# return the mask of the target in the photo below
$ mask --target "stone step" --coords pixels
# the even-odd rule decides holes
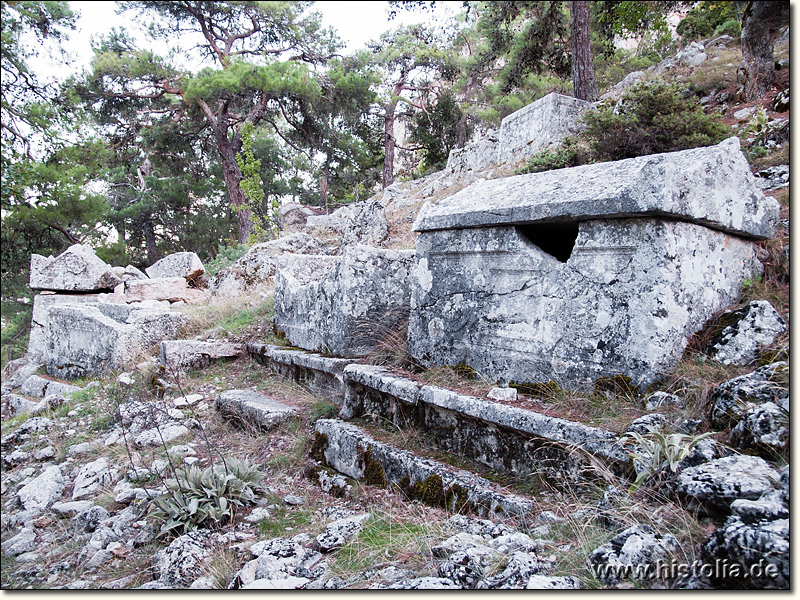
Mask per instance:
[[[265,430],[271,429],[284,422],[299,412],[296,408],[278,402],[260,393],[249,390],[228,390],[220,394],[216,400],[216,406],[220,413],[233,420],[252,425]]]
[[[615,433],[598,428],[477,397],[470,396],[432,385],[423,385],[392,374],[378,366],[351,364],[344,369],[345,399],[339,414],[342,419],[351,419],[367,415],[376,415],[402,428],[418,428],[429,432],[440,448],[456,455],[469,458],[492,469],[519,476],[535,472],[560,482],[583,480],[592,467],[609,470],[618,474],[630,473],[630,458],[621,446],[619,438]]]
[[[375,439],[356,425],[335,419],[321,419],[315,423],[315,440],[312,449],[313,456],[324,465],[364,483],[384,488],[398,489],[410,498],[435,506],[441,506],[453,511],[470,510],[482,516],[498,516],[525,515],[531,513],[535,507],[533,501],[505,491],[489,481],[467,471],[459,470],[439,462],[424,458]]]
[[[313,392],[341,406],[344,396],[344,383],[342,375],[345,367],[355,360],[323,356],[319,354],[306,351],[259,343],[247,343],[247,350],[250,356],[260,363],[269,368],[271,372],[292,380]]]

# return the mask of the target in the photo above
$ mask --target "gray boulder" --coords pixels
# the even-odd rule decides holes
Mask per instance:
[[[587,559],[587,565],[595,577],[606,585],[615,585],[630,578],[647,580],[646,568],[655,569],[657,563],[666,562],[680,547],[678,540],[671,534],[657,534],[651,526],[641,524],[630,527],[616,536],[609,542],[595,549]]]
[[[12,417],[30,412],[37,404],[18,394],[8,393],[6,396],[4,393],[4,398],[7,398],[9,414]]]
[[[341,242],[342,246],[358,244],[369,246],[377,246],[388,237],[388,224],[383,204],[380,198],[374,198],[363,203],[358,211],[352,213],[344,229]]]
[[[258,427],[267,430],[271,429],[297,414],[297,409],[274,400],[257,392],[249,390],[229,390],[220,394],[216,401],[217,409],[225,415],[248,425]]]
[[[705,52],[705,47],[701,44],[697,42],[692,42],[684,49],[676,54],[675,59],[680,63],[690,67],[695,67],[701,64],[707,60],[708,56]]]
[[[732,379],[720,385],[714,393],[711,399],[710,421],[713,427],[720,429],[735,425],[749,409],[767,402],[772,402],[780,406],[785,398],[788,398],[789,368],[788,363],[780,361],[760,368],[753,372]]]
[[[727,514],[730,510],[731,503],[738,499],[754,500],[778,486],[780,479],[779,473],[762,458],[744,455],[734,455],[713,460],[698,466],[683,469],[678,475],[677,492],[702,508],[708,514]]]
[[[72,500],[75,501],[87,498],[93,496],[102,488],[108,487],[116,481],[119,473],[117,469],[110,467],[108,461],[105,457],[101,457],[90,463],[80,468],[75,479],[72,495]]]
[[[31,552],[36,549],[36,533],[34,529],[29,527],[23,527],[20,532],[2,543],[2,552],[9,556],[16,556],[27,552]]]
[[[20,489],[17,494],[20,502],[25,510],[43,510],[49,507],[60,498],[66,483],[58,466],[53,465],[46,468],[40,475]]]
[[[788,399],[785,408],[770,402],[748,409],[731,432],[730,441],[733,446],[742,450],[755,449],[768,458],[772,458],[786,450],[789,444],[789,422]]]
[[[188,588],[193,581],[207,574],[206,560],[211,554],[211,550],[208,545],[208,533],[200,531],[196,531],[176,538],[166,547],[160,550],[153,556],[152,565],[158,582],[166,587],[175,588]]]
[[[166,367],[169,374],[173,371],[182,371],[189,368],[202,368],[214,361],[227,358],[235,358],[243,354],[245,349],[244,344],[224,341],[170,340],[160,342],[160,363]]]
[[[97,257],[91,246],[77,244],[70,247],[56,258],[50,257],[46,258],[35,254],[31,255],[30,288],[37,290],[45,290],[75,292],[90,292],[112,290],[123,281],[113,272],[110,266]]]
[[[677,408],[683,408],[683,400],[677,395],[661,391],[657,391],[647,396],[645,400],[645,409],[648,411],[653,411],[666,406],[674,406]]]
[[[317,536],[315,542],[315,548],[321,552],[326,553],[344,546],[349,540],[357,536],[362,530],[365,524],[372,516],[368,513],[357,515],[336,520],[328,524],[325,531]]]
[[[211,295],[232,298],[244,294],[267,293],[272,291],[277,257],[289,254],[318,254],[323,252],[322,241],[306,233],[294,233],[271,241],[253,245],[244,255],[231,265],[211,277],[210,284]]]
[[[205,269],[198,255],[193,252],[177,252],[169,255],[145,269],[147,276],[152,279],[163,278],[182,277],[187,281],[191,281],[204,274]]]
[[[44,292],[34,296],[28,351],[29,360],[33,362],[38,361],[44,362],[46,360],[47,344],[45,333],[46,327],[49,322],[49,309],[55,306],[66,305],[93,305],[99,302],[99,294],[71,294]]]
[[[581,589],[579,579],[573,576],[559,577],[554,577],[542,575],[532,575],[525,589],[547,590],[554,589],[560,590],[565,589]]]
[[[125,289],[124,293],[126,302],[130,303],[135,302],[158,301],[198,303],[207,299],[208,295],[206,291],[189,287],[186,280],[182,277],[163,277],[161,278],[140,279],[130,280],[125,283]]]
[[[45,390],[51,382],[51,380],[35,375],[32,375],[25,380],[20,388],[20,393],[29,396],[39,398],[43,397],[45,394]]]
[[[342,257],[288,256],[279,259],[275,285],[275,326],[286,335],[293,345],[309,350],[344,356],[364,356],[404,324],[408,316],[413,266],[413,251],[398,251],[378,249],[361,245],[345,246]]]
[[[717,361],[725,365],[744,365],[748,364],[758,357],[761,350],[774,342],[777,337],[788,331],[788,326],[783,318],[768,301],[754,301],[747,306],[726,316],[726,322],[730,323],[720,333],[717,339],[712,342],[709,354]]]
[[[490,130],[482,138],[466,145],[462,148],[455,148],[450,151],[445,171],[452,174],[461,174],[469,172],[480,171],[499,163],[500,138],[497,132]]]
[[[789,186],[790,175],[789,170],[789,164],[770,167],[762,170],[755,173],[756,178],[756,185],[761,189],[765,191],[783,188]]]

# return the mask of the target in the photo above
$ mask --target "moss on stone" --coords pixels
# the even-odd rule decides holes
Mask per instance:
[[[322,463],[326,463],[325,456],[324,454],[328,447],[329,444],[328,435],[316,431],[314,441],[309,452],[313,458]]]
[[[540,398],[553,398],[563,393],[563,391],[555,381],[543,382],[522,382],[518,383],[513,381],[509,381],[509,387],[517,389],[519,393]]]
[[[381,464],[372,457],[372,449],[369,447],[363,457],[364,470],[363,471],[363,481],[368,484],[386,488],[386,481],[385,472]]]
[[[464,363],[460,363],[452,367],[456,374],[464,379],[473,380],[477,379],[477,371],[470,366]]]

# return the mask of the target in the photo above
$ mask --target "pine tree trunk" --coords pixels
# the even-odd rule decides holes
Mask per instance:
[[[242,173],[236,160],[238,149],[236,143],[229,140],[226,132],[216,135],[224,178],[229,195],[231,206],[237,217],[237,235],[239,244],[246,243],[252,230],[251,213],[247,199],[241,188]]]
[[[748,102],[756,100],[762,97],[768,92],[774,81],[775,75],[775,66],[773,52],[773,46],[770,34],[770,22],[775,14],[781,9],[781,2],[773,1],[755,1],[749,3],[744,12],[742,20],[741,43],[743,59],[741,66],[744,78],[745,96]]]
[[[572,58],[572,79],[575,98],[591,101],[597,100],[598,95],[591,49],[590,30],[590,2],[574,0],[572,6],[570,23]]]
[[[143,226],[143,232],[145,240],[148,264],[151,265],[161,259],[157,248],[156,239],[153,223],[149,215]]]
[[[395,114],[396,103],[392,103],[387,109],[384,118],[384,128],[385,132],[384,149],[383,185],[384,189],[393,183],[394,157],[396,142],[394,134]]]

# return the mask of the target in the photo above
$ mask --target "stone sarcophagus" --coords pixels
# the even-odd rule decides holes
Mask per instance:
[[[736,137],[716,146],[479,182],[444,200],[424,206],[414,226],[418,233],[416,283],[412,293],[408,340],[408,352],[425,366],[468,364],[484,377],[503,382],[554,381],[563,387],[587,389],[599,378],[623,375],[645,387],[676,366],[690,338],[716,312],[735,301],[745,280],[761,272],[752,240],[773,237],[778,223],[779,204],[758,191]]]

